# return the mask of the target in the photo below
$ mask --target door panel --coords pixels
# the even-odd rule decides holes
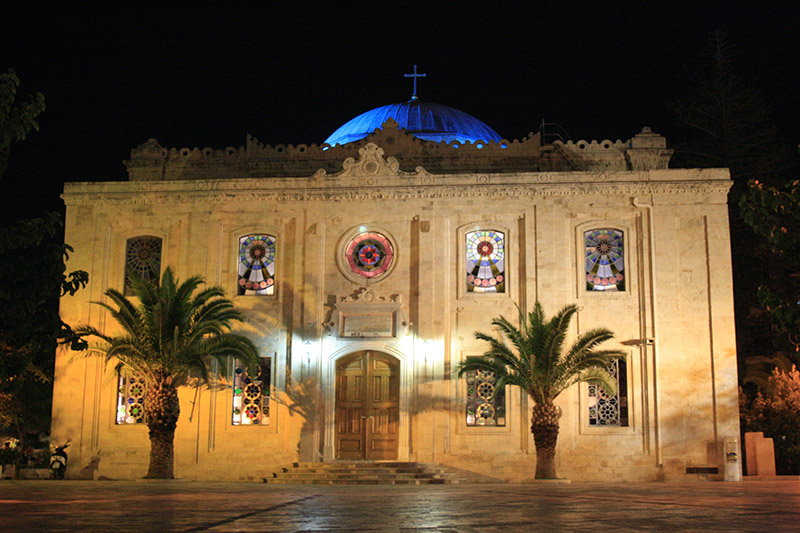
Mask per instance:
[[[365,360],[361,357],[340,362],[337,366],[336,387],[336,414],[337,452],[339,458],[352,459],[362,458],[365,450],[365,437],[363,413],[364,381]]]
[[[392,460],[397,459],[399,407],[399,362],[385,353],[364,351],[355,353],[340,360],[337,364],[336,391],[336,457],[340,459]]]

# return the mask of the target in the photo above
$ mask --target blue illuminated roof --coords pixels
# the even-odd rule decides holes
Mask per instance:
[[[485,123],[466,113],[444,105],[426,102],[413,98],[409,102],[387,105],[370,110],[348,121],[327,138],[324,142],[330,145],[345,144],[362,139],[380,128],[387,119],[392,118],[409,133],[421,139],[438,142],[445,141],[449,143],[456,141],[460,143],[482,141],[502,141],[501,136]]]

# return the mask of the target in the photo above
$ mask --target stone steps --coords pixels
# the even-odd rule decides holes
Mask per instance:
[[[342,462],[320,463],[299,462],[272,474],[272,478],[266,478],[265,482],[275,484],[406,484],[454,484],[462,481],[458,476],[441,467],[410,462]]]

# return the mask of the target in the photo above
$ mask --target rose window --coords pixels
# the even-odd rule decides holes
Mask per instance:
[[[347,265],[350,271],[358,276],[370,279],[378,277],[386,273],[390,268],[394,259],[394,249],[388,238],[378,232],[362,232],[351,239],[345,249],[345,256]]]

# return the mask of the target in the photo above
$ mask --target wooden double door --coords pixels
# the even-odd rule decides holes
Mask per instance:
[[[336,438],[336,458],[354,460],[396,460],[398,455],[399,419],[399,361],[388,354],[372,351],[359,351],[339,359],[336,365],[336,412],[335,416]]]

